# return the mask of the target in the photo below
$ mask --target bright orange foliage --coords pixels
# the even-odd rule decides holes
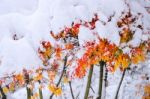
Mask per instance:
[[[115,72],[118,67],[119,67],[123,70],[127,68],[130,64],[131,62],[130,61],[130,57],[126,54],[120,54],[120,56],[119,54],[115,60],[114,69]]]
[[[89,68],[91,64],[92,65],[97,64],[101,61],[102,61],[106,62],[110,64],[112,61],[113,63],[113,59],[116,59],[115,56],[117,52],[120,49],[114,44],[109,43],[106,39],[99,39],[99,42],[97,43],[92,42],[92,43],[87,42],[86,47],[85,45],[86,51],[82,58],[78,60],[78,66],[75,71],[76,76],[80,78],[84,76],[86,73],[87,68]],[[125,54],[123,58],[122,57],[123,61],[122,59],[121,64],[123,64],[123,67],[121,68],[126,68],[127,66],[125,65],[128,65],[126,61],[128,60],[124,58],[128,58],[127,57]],[[119,68],[119,65],[118,66]]]
[[[142,98],[143,99],[150,99],[150,84],[147,84],[144,88],[144,94]]]
[[[24,78],[25,77],[21,74],[16,75],[14,76],[14,80],[20,84],[21,85],[23,85],[25,83]]]
[[[65,45],[65,48],[68,49],[73,49],[74,48],[73,44],[69,43]]]
[[[147,49],[144,44],[142,44],[138,47],[134,48],[131,47],[132,50],[131,53],[128,54],[124,53],[123,52],[119,47],[114,44],[112,44],[108,41],[105,39],[100,39],[98,36],[99,41],[98,43],[94,42],[86,42],[88,43],[84,46],[86,49],[86,50],[83,56],[78,61],[78,65],[75,71],[75,75],[80,78],[81,78],[86,74],[86,70],[91,66],[89,65],[94,65],[100,63],[98,62],[102,61],[106,62],[106,65],[109,66],[109,70],[112,72],[115,72],[119,67],[121,70],[125,70],[131,63],[135,64],[137,63],[145,60],[146,50]]]
[[[137,64],[137,63],[145,61],[146,57],[146,53],[147,49],[145,44],[141,43],[143,44],[140,44],[140,46],[132,49],[131,52],[131,60],[133,64]]]

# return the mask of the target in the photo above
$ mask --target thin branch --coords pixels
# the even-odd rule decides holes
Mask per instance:
[[[56,83],[56,87],[58,87],[62,79],[65,72],[66,65],[67,61],[67,56],[65,56],[63,69],[62,72],[62,73],[59,79],[57,85]],[[50,97],[50,99],[52,99],[54,94],[53,92]]]
[[[123,81],[125,74],[126,70],[126,68],[123,72],[121,79],[119,83],[119,85],[117,89],[117,93],[116,94],[115,99],[118,99],[118,95]]]
[[[90,86],[90,87],[93,92],[94,94],[95,92],[92,86]]]
[[[76,97],[76,99],[78,99],[78,98],[80,94],[80,92],[79,92]]]
[[[69,81],[69,85],[72,97],[72,99],[75,99],[72,88],[71,81]]]

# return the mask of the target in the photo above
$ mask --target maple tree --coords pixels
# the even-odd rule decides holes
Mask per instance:
[[[88,79],[87,83],[86,90],[84,98],[86,99],[88,98],[91,82],[94,67],[98,65],[100,69],[99,82],[99,87],[98,98],[102,99],[103,81],[104,74],[103,76],[104,67],[108,71],[113,73],[119,69],[123,72],[122,78],[119,84],[119,89],[118,87],[116,98],[118,97],[119,90],[127,69],[132,64],[137,64],[146,60],[146,55],[149,51],[149,41],[142,41],[139,46],[135,47],[128,44],[132,39],[134,35],[134,31],[129,26],[136,22],[136,18],[130,12],[126,12],[117,23],[117,25],[120,30],[120,43],[121,44],[117,45],[105,38],[101,38],[98,33],[94,31],[93,35],[97,39],[93,41],[88,41],[83,45],[79,45],[78,35],[80,31],[80,26],[84,26],[93,32],[96,27],[96,22],[100,20],[96,13],[90,22],[81,20],[77,23],[73,22],[71,27],[66,27],[58,33],[56,34],[52,31],[50,31],[50,35],[57,41],[61,41],[61,44],[52,44],[48,41],[41,41],[41,45],[38,50],[39,56],[44,65],[34,70],[28,70],[24,69],[21,73],[16,74],[12,74],[11,76],[1,78],[0,83],[0,91],[3,97],[6,97],[7,93],[16,91],[19,87],[26,87],[27,93],[27,99],[37,99],[37,97],[43,99],[43,95],[42,91],[46,86],[51,93],[50,99],[52,99],[54,95],[58,96],[62,95],[63,91],[60,85],[61,82],[69,84],[71,94],[73,99],[75,99],[71,84],[74,79],[78,78],[82,79],[87,75],[88,69],[89,71]],[[79,58],[75,55],[82,49],[84,50],[84,54]],[[35,83],[39,83],[39,92],[35,92],[33,89],[35,88]],[[69,68],[73,66],[74,62],[76,65],[72,74],[69,74],[70,72]],[[125,54],[124,48],[129,48],[130,52]],[[142,29],[141,25],[138,25],[139,28]],[[5,85],[8,80],[9,84]],[[145,88],[145,93],[148,90]]]

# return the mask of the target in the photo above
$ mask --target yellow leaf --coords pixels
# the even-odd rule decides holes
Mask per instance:
[[[36,81],[40,80],[44,77],[43,76],[41,73],[37,75],[34,79]]]
[[[63,77],[63,81],[64,83],[68,83],[69,81],[67,77]]]
[[[121,34],[120,35],[120,43],[126,43],[132,39],[133,38],[133,34],[131,30],[127,28],[126,28],[124,29],[123,29]]]
[[[52,52],[50,48],[47,48],[44,54],[45,58],[50,58]]]
[[[6,95],[9,91],[10,90],[6,87],[3,87],[3,91]]]
[[[113,72],[114,70],[114,72],[119,68],[120,64],[118,60],[116,60],[114,66]]]
[[[55,89],[55,87],[53,85],[49,85],[48,87],[51,92],[54,93]]]
[[[144,91],[145,93],[150,95],[150,85],[146,85],[144,88]]]
[[[33,97],[36,99],[38,99],[39,94],[37,92],[33,94]]]
[[[56,87],[52,85],[51,85],[48,87],[51,92],[55,95],[58,96],[62,94],[62,89],[58,87]]]
[[[145,60],[145,56],[141,54],[135,54],[137,55],[133,55],[131,58],[131,59],[134,64],[138,64],[140,61],[144,61]]]
[[[122,57],[122,68],[123,70],[127,68],[128,67],[130,63],[130,59],[128,55],[126,54],[125,53]]]
[[[31,99],[37,99],[33,96],[31,96]]]
[[[56,88],[56,91],[55,89],[54,95],[59,96],[62,94],[62,89],[60,88]]]
[[[13,82],[9,84],[9,89],[10,91],[14,91],[15,89],[15,84]]]

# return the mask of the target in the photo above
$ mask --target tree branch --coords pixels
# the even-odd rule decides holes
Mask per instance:
[[[59,79],[57,85],[56,83],[56,87],[58,87],[62,79],[65,72],[66,65],[67,61],[67,56],[65,56],[63,69],[62,72],[62,73]],[[54,94],[53,92],[50,96],[50,99],[52,99]]]
[[[72,88],[71,81],[69,81],[69,85],[72,97],[72,99],[75,99]]]
[[[117,93],[116,94],[115,99],[118,99],[118,95],[123,81],[125,74],[126,70],[126,68],[123,72],[121,79],[119,83],[119,85],[117,89]]]

